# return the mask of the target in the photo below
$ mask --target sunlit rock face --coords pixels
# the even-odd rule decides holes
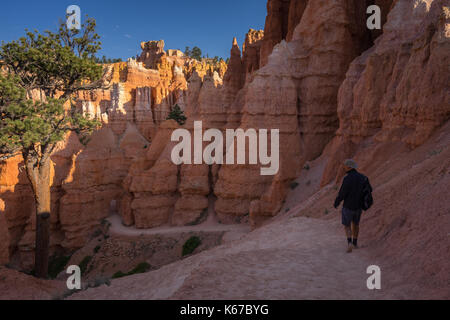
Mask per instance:
[[[51,241],[52,253],[81,247],[100,224],[103,218],[117,210],[122,198],[128,196],[122,185],[133,162],[142,158],[148,150],[156,136],[158,127],[164,122],[174,105],[178,104],[183,111],[187,108],[187,77],[198,71],[203,77],[210,76],[218,83],[222,83],[221,75],[225,73],[227,65],[223,60],[214,65],[212,61],[198,61],[185,56],[179,50],[169,50],[165,53],[163,41],[141,43],[143,51],[138,60],[131,58],[127,61],[107,65],[108,73],[109,89],[80,92],[77,97],[76,106],[79,110],[102,123],[102,128],[82,144],[75,134],[68,135],[67,139],[61,143],[52,156],[55,172],[55,177],[52,188],[52,223]],[[34,201],[24,170],[19,170],[22,160],[19,156],[1,164],[0,195],[5,204],[0,222],[0,228],[7,228],[1,250],[1,260],[4,264],[12,259],[25,269],[30,269],[33,263],[34,237]]]
[[[141,45],[142,52],[140,56],[138,61],[142,62],[148,69],[157,69],[157,64],[159,60],[165,53],[164,48],[165,44],[163,40],[157,41],[142,42]]]

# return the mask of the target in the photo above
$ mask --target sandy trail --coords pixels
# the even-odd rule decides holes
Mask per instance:
[[[181,227],[163,226],[159,227],[150,229],[138,229],[133,226],[131,227],[124,226],[121,221],[121,217],[117,215],[113,215],[107,218],[111,225],[109,230],[111,234],[116,235],[136,236],[145,235],[167,234],[170,233],[197,232],[213,232],[220,231],[241,233],[244,234],[250,232],[250,227],[246,225],[242,224],[225,225],[217,223],[209,222],[205,222],[201,224],[192,226],[179,226]]]
[[[237,241],[232,241],[148,273],[127,277],[112,281],[112,285],[92,289],[73,295],[70,299],[371,299],[393,297],[384,291],[368,290],[366,284],[368,276],[366,270],[369,265],[376,264],[370,257],[366,248],[359,249],[349,254],[345,252],[346,244],[342,229],[337,219],[331,221],[310,218],[286,216],[243,236]]]
[[[250,225],[242,224],[232,224],[228,225],[219,223],[214,208],[214,201],[211,197],[209,200],[208,214],[206,220],[202,223],[197,225],[176,227],[168,225],[149,229],[138,229],[134,226],[127,227],[122,224],[121,217],[115,212],[111,212],[111,215],[107,219],[111,224],[109,231],[112,235],[136,236],[145,235],[170,234],[193,232],[226,232],[223,238],[224,242],[238,239],[251,231]]]

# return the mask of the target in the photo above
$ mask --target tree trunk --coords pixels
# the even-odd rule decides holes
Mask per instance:
[[[50,213],[43,213],[41,214],[37,214],[36,219],[36,237],[35,260],[35,273],[36,277],[41,278],[47,278],[48,274],[48,267],[49,247],[50,233],[49,235],[50,223]]]
[[[48,272],[49,243],[50,237],[50,230],[51,194],[50,190],[51,178],[51,161],[49,158],[39,167],[35,165],[37,161],[31,160],[27,161],[27,174],[32,186],[35,198],[36,212],[36,232],[35,255],[35,275],[39,278],[47,278]]]

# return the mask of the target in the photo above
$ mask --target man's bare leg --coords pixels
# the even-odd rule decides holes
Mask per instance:
[[[353,222],[352,221],[351,227],[352,231],[353,247],[357,248],[357,241],[359,233],[359,225],[357,225]]]
[[[348,253],[352,252],[352,241],[351,243],[352,235],[352,231],[351,226],[345,226],[345,231],[348,242],[348,247],[347,251]]]

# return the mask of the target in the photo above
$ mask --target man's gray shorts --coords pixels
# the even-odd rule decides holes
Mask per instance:
[[[359,225],[360,220],[362,212],[362,209],[356,210],[351,210],[344,207],[342,209],[342,224],[345,226],[350,226],[352,222],[356,225]]]

